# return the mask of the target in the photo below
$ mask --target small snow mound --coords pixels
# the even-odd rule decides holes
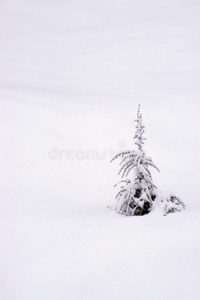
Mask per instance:
[[[162,211],[164,216],[165,216],[170,213],[173,213],[182,211],[185,207],[184,203],[178,198],[175,194],[168,191],[163,191],[157,190],[156,189],[155,194],[156,197],[154,201],[155,205],[156,206]]]

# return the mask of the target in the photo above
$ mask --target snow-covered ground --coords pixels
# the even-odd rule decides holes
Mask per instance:
[[[121,300],[161,300],[198,300],[200,293],[200,201],[199,193],[200,171],[199,151],[200,143],[200,98],[199,76],[200,72],[199,36],[200,26],[200,3],[196,1],[142,1],[120,0],[84,1],[9,0],[1,2],[0,19],[0,138],[1,142],[0,155],[0,300],[86,300],[90,299]],[[112,204],[116,193],[112,186],[119,180],[117,173],[119,169],[117,162],[110,164],[110,159],[117,150],[135,148],[133,139],[138,102],[140,103],[147,136],[145,148],[161,172],[152,171],[154,182],[161,189],[174,191],[186,204],[186,211],[164,217],[155,209],[151,214],[141,217],[125,217],[110,211],[106,206]]]

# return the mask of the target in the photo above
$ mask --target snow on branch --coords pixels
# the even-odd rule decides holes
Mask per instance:
[[[118,174],[126,178],[115,185],[121,184],[120,189],[116,196],[117,201],[112,208],[125,215],[143,215],[148,214],[157,203],[165,203],[165,206],[161,205],[164,215],[173,212],[180,211],[185,208],[184,203],[177,197],[173,195],[168,196],[167,198],[161,197],[157,188],[152,179],[152,176],[149,168],[152,167],[156,169],[159,173],[159,170],[152,160],[151,157],[147,156],[143,149],[143,145],[146,138],[143,137],[145,127],[142,122],[142,115],[140,111],[140,104],[138,108],[136,124],[136,131],[134,136],[135,142],[137,146],[138,150],[125,150],[118,153],[114,156],[111,162],[119,158],[121,160],[120,165],[120,169]],[[131,179],[127,177],[132,170],[132,174]]]

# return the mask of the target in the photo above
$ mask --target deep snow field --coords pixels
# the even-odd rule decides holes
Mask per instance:
[[[116,0],[88,1],[6,0],[1,3],[0,18],[0,144],[0,300],[7,300],[166,300],[200,300],[200,294],[200,162],[199,158],[200,140],[200,85],[200,46],[199,42],[200,20],[200,1],[160,1]],[[134,148],[135,119],[139,102],[143,116],[146,141],[144,148],[160,170],[160,174],[152,170],[154,182],[160,190],[173,190],[185,203],[186,211],[164,217],[158,209],[143,217],[124,217],[106,207],[113,204],[116,191],[112,186],[121,179],[117,174],[120,166],[117,161],[110,164],[110,160],[117,151]]]

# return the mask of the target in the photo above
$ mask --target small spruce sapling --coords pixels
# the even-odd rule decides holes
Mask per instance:
[[[119,171],[119,175],[126,178],[119,182],[120,186],[120,189],[116,196],[117,201],[113,208],[117,210],[118,212],[129,216],[134,215],[143,215],[148,214],[151,210],[155,196],[154,190],[157,188],[153,182],[149,167],[153,167],[159,171],[153,162],[151,158],[146,155],[143,149],[143,146],[145,138],[143,136],[145,127],[142,123],[142,115],[140,112],[140,104],[138,110],[136,124],[136,132],[134,137],[138,150],[132,150],[122,151],[115,155],[111,162],[116,159],[121,158],[121,167]],[[128,178],[130,171],[132,174],[131,178]]]
[[[121,159],[119,173],[124,179],[114,186],[120,185],[120,189],[116,196],[116,202],[112,208],[120,213],[128,216],[139,215],[144,215],[149,213],[156,204],[162,211],[164,215],[183,210],[185,207],[184,203],[177,197],[173,194],[168,193],[166,196],[160,191],[159,191],[153,182],[149,167],[152,167],[159,171],[151,158],[146,155],[143,149],[144,139],[143,135],[145,131],[142,122],[142,115],[140,112],[140,104],[138,110],[136,124],[136,132],[134,137],[138,150],[130,150],[122,151],[115,155],[111,161],[111,162],[119,158]],[[132,177],[127,177],[131,172]]]

